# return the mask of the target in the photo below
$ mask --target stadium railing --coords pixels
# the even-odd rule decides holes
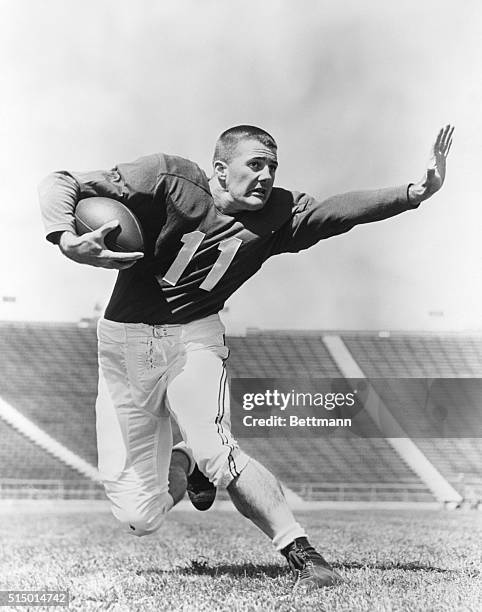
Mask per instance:
[[[431,502],[435,500],[423,483],[312,483],[286,483],[288,487],[306,501],[383,501]]]
[[[289,482],[284,484],[306,501],[434,501],[432,497],[423,484],[413,483],[310,483]],[[102,487],[94,482],[86,480],[15,479],[5,478],[0,480],[0,499],[105,499],[105,495]],[[228,495],[224,491],[220,491],[220,499],[227,499]]]
[[[104,489],[98,484],[89,480],[67,480],[45,479],[18,479],[4,478],[0,480],[0,499],[85,499],[89,500],[96,499],[105,499]]]

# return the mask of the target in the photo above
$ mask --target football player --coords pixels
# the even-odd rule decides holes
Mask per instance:
[[[442,127],[433,146],[430,164],[420,181],[378,190],[351,192],[320,201],[308,195],[273,186],[278,165],[276,143],[271,135],[259,128],[242,124],[227,130],[217,140],[213,160],[213,175],[209,178],[196,163],[173,155],[155,154],[103,171],[83,173],[64,171],[52,173],[40,186],[41,206],[48,240],[58,245],[63,254],[76,262],[120,270],[109,304],[98,325],[99,355],[99,388],[96,406],[99,470],[114,514],[136,536],[151,533],[159,528],[167,512],[182,498],[188,486],[191,498],[200,509],[211,505],[216,487],[226,487],[237,510],[259,527],[288,561],[299,585],[330,586],[341,578],[308,541],[306,532],[291,513],[278,482],[261,464],[245,454],[231,434],[224,329],[218,314],[227,299],[273,255],[303,250],[324,239],[346,232],[358,224],[376,222],[416,208],[442,187],[446,160],[452,141],[453,127]],[[85,235],[77,236],[74,213],[78,200],[91,196],[103,196],[123,202],[138,218],[145,234],[145,253],[115,253],[105,248],[104,237],[117,226],[115,221]],[[184,442],[172,449],[171,413],[179,425]]]

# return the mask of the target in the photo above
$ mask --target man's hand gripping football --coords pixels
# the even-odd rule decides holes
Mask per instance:
[[[64,231],[60,238],[59,247],[64,255],[76,262],[93,266],[119,270],[128,268],[135,264],[137,260],[143,258],[143,253],[139,252],[115,252],[106,248],[105,239],[108,234],[120,224],[116,219],[105,224],[94,231],[78,236],[71,232]]]

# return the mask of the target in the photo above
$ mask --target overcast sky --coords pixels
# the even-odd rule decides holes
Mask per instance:
[[[167,1],[3,0],[0,5],[1,142],[0,221],[1,240],[0,319],[76,320],[91,313],[95,303],[106,304],[116,273],[73,264],[43,239],[36,192],[38,181],[53,169],[97,170],[159,150],[195,159],[208,173],[214,141],[220,132],[233,124],[252,123],[268,129],[278,141],[280,166],[276,184],[322,197],[352,189],[388,186],[417,180],[423,171],[431,142],[441,125],[451,121],[457,128],[444,189],[419,209],[387,221],[357,228],[342,237],[332,238],[303,253],[274,258],[229,301],[225,320],[231,333],[253,326],[269,328],[456,330],[481,329],[481,246],[482,208],[480,183],[482,120],[481,6],[478,0],[336,2],[320,0]],[[2,301],[3,296],[16,296],[16,303]]]

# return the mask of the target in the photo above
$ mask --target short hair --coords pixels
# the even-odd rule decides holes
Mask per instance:
[[[222,133],[219,137],[216,143],[213,159],[213,163],[218,160],[228,163],[232,160],[234,152],[240,141],[250,139],[255,140],[272,149],[277,149],[277,145],[275,140],[269,133],[262,129],[255,126],[247,125],[239,125],[230,128]]]

